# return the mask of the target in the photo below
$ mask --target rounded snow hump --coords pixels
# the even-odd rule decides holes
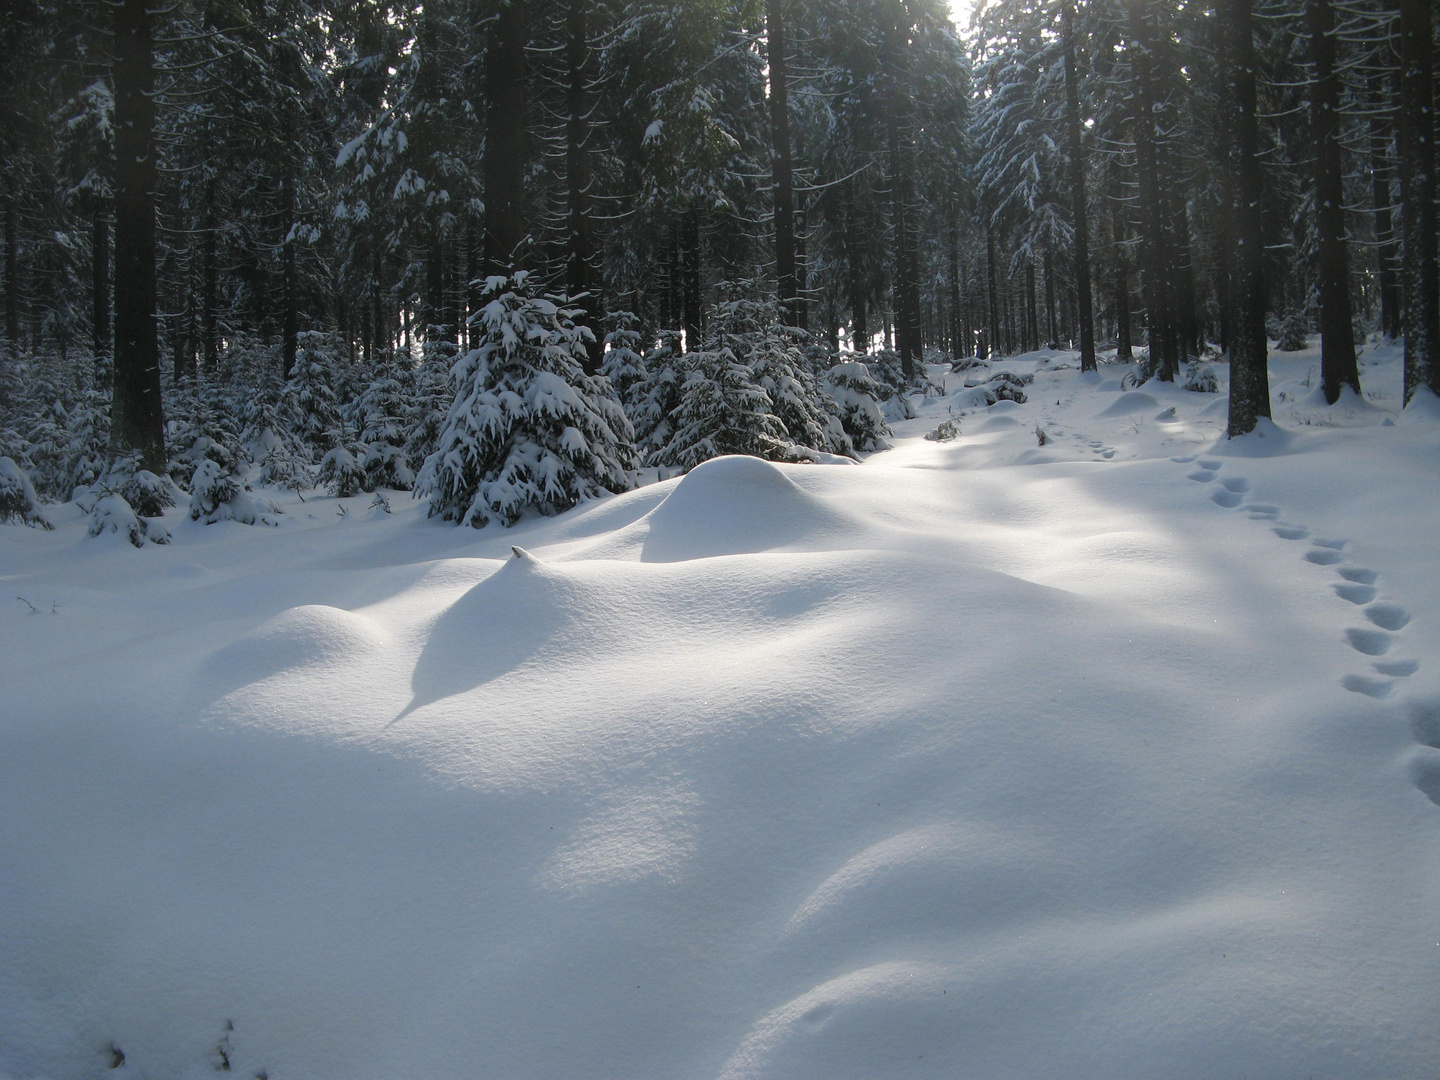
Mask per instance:
[[[809,548],[846,546],[836,542],[856,532],[856,524],[821,498],[800,487],[776,465],[755,457],[732,455],[707,460],[689,472],[660,505],[647,515],[648,531],[643,544],[642,561],[672,562],[726,555],[753,553],[797,546]]]

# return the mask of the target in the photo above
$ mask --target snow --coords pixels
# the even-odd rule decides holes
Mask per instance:
[[[0,572],[8,591],[0,625],[0,1076],[210,1077],[222,1059],[241,1077],[798,1078],[1431,1077],[1440,1069],[1440,545],[1440,408],[1427,398],[1400,415],[1398,351],[1372,346],[1361,355],[1365,398],[1326,406],[1307,397],[1313,354],[1274,356],[1275,422],[1228,443],[1222,397],[1155,383],[1123,392],[1117,366],[1084,376],[1047,353],[995,361],[995,370],[1036,376],[1026,401],[984,405],[954,377],[859,468],[715,458],[682,476],[509,528],[461,529],[430,518],[408,493],[390,495],[393,514],[364,512],[370,499],[278,492],[273,529],[166,514],[167,546],[92,540],[77,506],[47,508],[55,532],[0,525]],[[954,414],[962,433],[942,444],[921,437]]]

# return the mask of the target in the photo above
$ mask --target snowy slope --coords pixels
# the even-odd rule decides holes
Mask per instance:
[[[863,467],[780,466],[734,457],[552,520],[478,532],[435,523],[398,497],[388,518],[358,499],[289,501],[279,529],[170,521],[174,544],[137,551],[117,538],[88,539],[73,507],[56,511],[57,533],[0,528],[0,573],[10,594],[0,616],[0,1066],[7,1077],[203,1077],[224,1063],[246,1078],[738,1078],[1432,1077],[1440,1071],[1440,887],[1440,413],[1422,404],[1397,419],[1398,363],[1386,348],[1366,354],[1367,399],[1328,408],[1312,394],[1315,353],[1275,356],[1276,429],[1223,445],[1224,398],[1155,385],[1122,390],[1119,365],[1082,378],[1068,354],[1039,354],[996,365],[1035,378],[1028,402],[973,409],[958,374]],[[963,434],[946,444],[920,438],[954,410]]]

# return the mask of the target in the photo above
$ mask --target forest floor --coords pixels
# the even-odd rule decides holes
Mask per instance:
[[[287,495],[277,528],[169,520],[173,543],[136,550],[117,537],[89,538],[74,506],[55,508],[56,533],[0,527],[0,1076],[201,1078],[223,1068],[246,1078],[685,1080],[892,1078],[1432,1078],[1440,1072],[1440,413],[1432,400],[1399,414],[1399,353],[1373,346],[1362,355],[1366,400],[1316,401],[1316,350],[1272,357],[1275,426],[1227,445],[1222,393],[1121,387],[1121,364],[1082,377],[1062,352],[997,361],[995,368],[1036,376],[1027,401],[977,409],[958,374],[863,465],[790,466],[732,457],[549,520],[476,532],[425,519],[422,504]],[[953,414],[961,435],[944,443],[921,437]]]

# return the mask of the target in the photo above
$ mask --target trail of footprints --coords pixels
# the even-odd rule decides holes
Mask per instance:
[[[1244,502],[1251,487],[1245,478],[1220,475],[1222,464],[1219,460],[1176,456],[1175,463],[1194,466],[1187,479],[1210,486],[1209,499],[1223,508],[1244,508],[1252,520],[1269,520],[1274,534],[1288,541],[1309,541],[1303,557],[1315,565],[1333,568],[1341,580],[1331,586],[1339,597],[1360,609],[1369,625],[1346,628],[1345,639],[1356,653],[1371,659],[1368,674],[1345,674],[1339,682],[1347,690],[1379,699],[1390,697],[1397,680],[1412,675],[1420,668],[1417,660],[1391,657],[1391,652],[1401,640],[1398,635],[1410,621],[1410,614],[1402,605],[1383,599],[1377,586],[1379,576],[1374,570],[1348,565],[1347,540],[1311,537],[1308,527],[1280,521],[1280,509],[1274,505]],[[1440,771],[1436,774],[1435,792],[1440,796]]]

